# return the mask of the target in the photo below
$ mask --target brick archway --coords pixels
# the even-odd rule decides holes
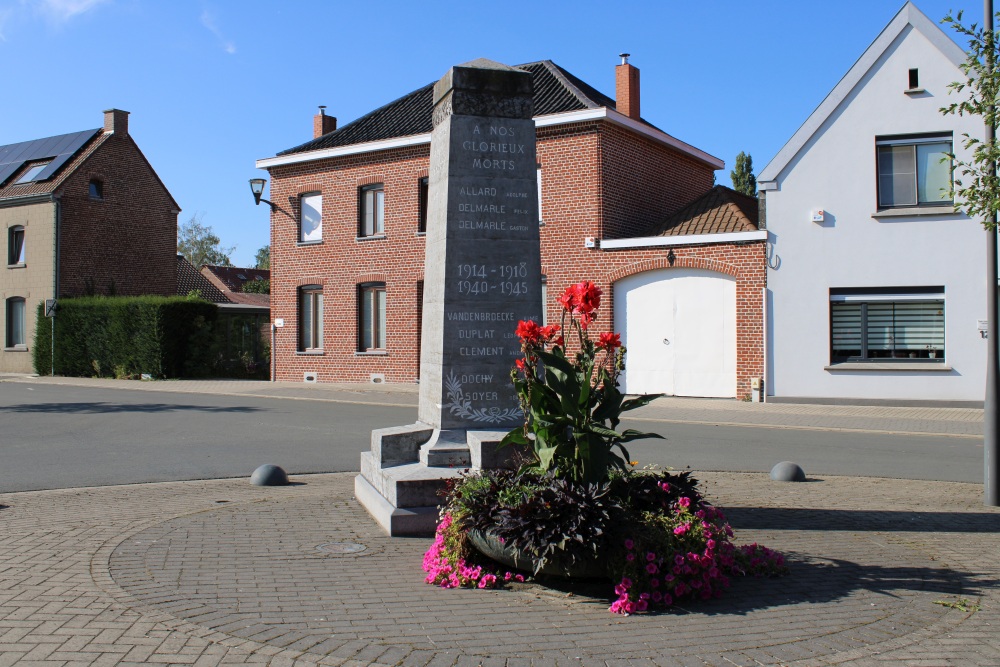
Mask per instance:
[[[679,268],[692,268],[703,269],[732,276],[739,279],[739,270],[735,265],[708,258],[677,256],[672,263],[665,257],[660,257],[644,260],[618,268],[606,276],[605,284],[612,285],[623,278],[640,273],[653,270]]]

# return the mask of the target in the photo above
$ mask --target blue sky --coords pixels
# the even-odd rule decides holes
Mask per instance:
[[[343,124],[445,74],[449,66],[482,56],[512,65],[549,58],[613,98],[616,55],[626,50],[641,73],[642,116],[667,132],[726,161],[717,181],[727,185],[736,153],[747,151],[760,171],[902,6],[901,0],[757,0],[661,0],[548,2],[544,0],[489,2],[291,0],[280,2],[256,0],[0,0],[0,62],[6,63],[0,106],[0,145],[101,126],[105,108],[130,110],[130,131],[181,207],[180,223],[197,214],[234,250],[233,263],[250,265],[257,249],[269,242],[268,210],[253,205],[247,179],[263,174],[253,163],[311,138],[313,115],[321,103]],[[921,0],[915,4],[936,22],[952,10],[966,9],[966,21],[981,21],[982,2]]]

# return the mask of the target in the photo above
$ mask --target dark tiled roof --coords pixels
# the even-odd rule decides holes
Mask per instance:
[[[668,218],[650,232],[647,236],[673,236],[738,232],[758,230],[758,202],[756,198],[748,196],[721,185],[717,185],[711,190]]]
[[[433,83],[424,86],[329,133],[305,143],[278,153],[279,156],[427,133],[432,132]],[[534,86],[534,112],[535,116],[605,107],[615,109],[615,100],[605,95],[549,60],[544,60],[515,67],[532,74]]]
[[[242,292],[244,283],[248,281],[257,280],[270,280],[270,270],[251,268],[229,267],[221,266],[207,265],[202,268],[210,272],[228,288],[231,292]]]
[[[110,136],[98,130],[85,131],[14,144],[0,146],[0,200],[48,194],[56,191],[75,170]],[[53,158],[48,167],[39,175],[45,179],[17,185],[16,181],[23,172],[26,164],[39,162],[49,157]],[[58,155],[52,151],[61,151]]]
[[[177,294],[186,297],[191,291],[196,290],[200,293],[201,298],[207,301],[219,304],[231,303],[229,299],[216,287],[182,255],[177,255]]]

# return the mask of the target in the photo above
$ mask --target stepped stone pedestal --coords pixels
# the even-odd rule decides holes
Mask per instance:
[[[537,200],[535,128],[532,118],[532,79],[528,73],[482,59],[454,67],[435,85],[425,260],[419,407],[417,424],[372,431],[371,450],[361,455],[361,473],[356,480],[356,497],[391,535],[432,535],[438,519],[439,493],[464,470],[511,466],[515,451],[496,447],[506,432],[524,423],[509,372],[522,352],[514,331],[519,320],[542,320],[541,279]]]

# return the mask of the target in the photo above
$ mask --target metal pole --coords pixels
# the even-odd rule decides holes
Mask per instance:
[[[270,358],[272,373],[272,382],[276,382],[276,350],[275,346],[276,334],[276,326],[272,321],[271,330],[271,347]]]
[[[998,365],[997,307],[998,283],[996,215],[992,213],[987,232],[987,341],[988,350],[987,361],[987,381],[984,405],[984,504],[988,506],[1000,506],[1000,488],[998,484],[998,474],[1000,431],[1000,399],[1000,369]],[[984,0],[984,24],[991,38],[994,30],[993,0]],[[992,75],[995,64],[995,47],[992,43],[986,55],[988,73]],[[995,141],[996,128],[989,120],[986,124],[986,141],[988,145]],[[996,174],[996,164],[992,163],[989,173],[992,183]],[[990,117],[994,111],[993,100],[989,100]]]
[[[50,352],[51,356],[50,363],[50,376],[54,377],[54,353],[55,339],[54,328],[55,318],[55,314],[53,311],[51,319],[51,341]]]

